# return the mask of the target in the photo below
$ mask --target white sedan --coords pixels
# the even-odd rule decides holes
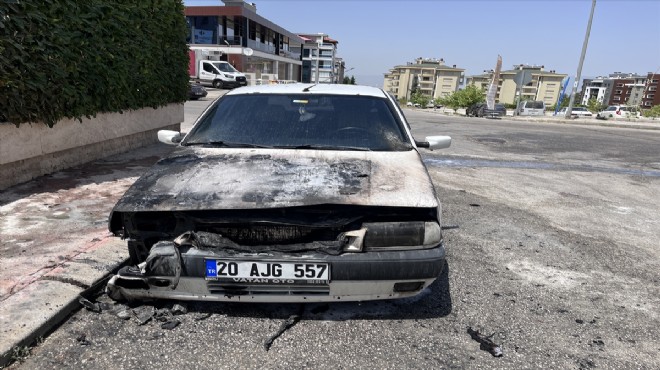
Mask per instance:
[[[429,175],[420,157],[420,148],[437,149],[450,147],[450,136],[430,136],[421,141],[414,140],[408,123],[396,100],[381,89],[366,86],[289,84],[242,87],[229,92],[209,106],[186,136],[174,131],[159,131],[159,140],[178,147],[138,179],[114,207],[108,228],[126,240],[133,265],[121,270],[108,282],[107,291],[115,299],[168,299],[257,302],[359,301],[416,296],[440,276],[445,267],[445,251],[441,225],[441,208]]]
[[[571,116],[576,117],[592,117],[593,113],[588,110],[584,107],[574,107],[571,112]],[[558,113],[559,116],[565,116],[567,111],[567,108],[562,108]]]

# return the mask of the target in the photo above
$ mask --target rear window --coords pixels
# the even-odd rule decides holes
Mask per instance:
[[[535,109],[544,109],[544,103],[541,101],[531,101],[526,103],[526,108]]]
[[[607,111],[616,111],[617,109],[617,107],[615,106],[608,106],[606,110]]]
[[[392,151],[411,150],[412,146],[392,106],[388,103],[387,99],[369,96],[290,94],[251,94],[224,96],[204,115],[185,140],[182,145],[192,145],[220,143],[229,146],[236,144],[281,148],[309,147],[310,149],[365,150]]]

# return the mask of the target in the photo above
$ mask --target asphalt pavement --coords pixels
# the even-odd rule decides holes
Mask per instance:
[[[107,230],[107,217],[114,204],[129,186],[150,166],[173,148],[165,145],[154,145],[119,155],[110,157],[49,175],[9,188],[0,194],[0,306],[0,367],[23,354],[25,349],[53,330],[74,311],[80,308],[79,298],[101,288],[109,275],[123,265],[128,257],[124,241],[112,236]],[[603,121],[582,119],[566,120],[553,117],[513,117],[520,120],[647,129],[660,129],[660,121]],[[199,114],[221,91],[210,90],[209,96],[202,101],[186,103],[192,114],[186,116],[181,130],[187,131],[194,121],[193,116]],[[445,114],[440,111],[426,110],[430,114]]]

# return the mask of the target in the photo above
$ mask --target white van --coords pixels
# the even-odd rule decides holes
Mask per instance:
[[[515,115],[526,116],[543,116],[545,113],[545,109],[546,107],[544,101],[520,101],[514,113]]]

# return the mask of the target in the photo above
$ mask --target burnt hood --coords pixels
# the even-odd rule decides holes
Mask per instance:
[[[179,147],[173,154],[157,163],[133,184],[116,205],[113,211],[122,212],[276,208],[328,204],[434,208],[438,205],[430,178],[416,151],[384,152],[276,149],[188,148]]]

